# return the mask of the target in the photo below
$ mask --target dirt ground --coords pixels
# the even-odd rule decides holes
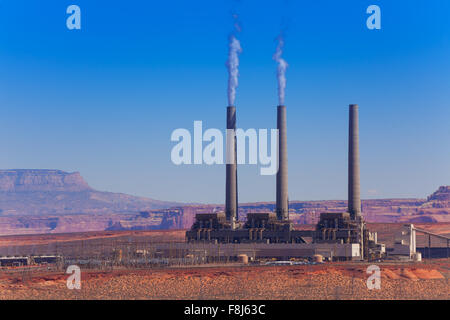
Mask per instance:
[[[61,272],[28,276],[18,273],[14,275],[0,274],[0,299],[270,299],[423,299],[450,299],[450,259],[441,259],[417,264],[380,264],[381,272],[381,289],[368,290],[366,283],[369,274],[365,273],[368,264],[346,263],[330,263],[322,265],[280,266],[235,266],[145,270],[117,270],[106,272],[82,270],[80,290],[69,290],[65,284],[69,276]]]
[[[0,299],[446,299],[450,299],[450,259],[442,259],[413,264],[392,264],[385,263],[379,264],[381,271],[381,290],[368,290],[366,283],[369,274],[365,273],[368,264],[348,263],[328,263],[323,265],[281,266],[232,266],[167,269],[127,270],[102,271],[82,270],[81,290],[69,290],[65,284],[69,275],[59,272],[35,272],[31,273],[0,271]],[[185,230],[171,230],[169,231],[117,231],[64,234],[13,236],[0,237],[0,247],[7,255],[18,255],[22,246],[42,247],[52,249],[51,244],[57,243],[60,250],[65,243],[72,243],[75,248],[87,248],[90,243],[98,245],[98,240],[111,242],[122,239],[137,241],[183,241]],[[379,232],[379,237],[387,241],[395,228],[399,228],[402,224],[369,224],[369,227]],[[421,224],[420,228],[431,229],[434,233],[449,234],[450,224]]]
[[[0,247],[6,247],[28,245],[46,245],[57,242],[84,241],[86,242],[99,239],[110,239],[136,237],[141,237],[147,240],[158,241],[184,241],[186,230],[140,230],[134,231],[98,231],[71,233],[49,234],[15,235],[0,236]]]

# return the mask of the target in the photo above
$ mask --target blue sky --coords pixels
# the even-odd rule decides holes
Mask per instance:
[[[0,141],[0,168],[51,168],[80,172],[94,188],[175,201],[222,203],[224,196],[224,166],[176,166],[170,161],[171,133],[176,128],[192,129],[194,120],[203,120],[204,126],[224,129],[227,100],[227,38],[233,27],[232,11],[237,12],[242,25],[239,86],[236,97],[238,126],[242,128],[272,128],[276,126],[277,85],[275,63],[272,59],[278,33],[285,27],[285,48],[283,56],[288,62],[286,97],[288,113],[289,176],[290,200],[345,199],[347,191],[347,135],[348,103],[360,104],[361,180],[363,198],[404,197],[423,197],[450,181],[450,1],[255,1],[88,1],[44,1],[0,0]],[[259,167],[246,165],[238,168],[240,201],[273,201],[275,197],[275,176],[259,176]],[[67,30],[66,25],[66,7],[75,3],[81,8],[82,30]],[[380,5],[382,18],[380,30],[367,30],[365,9],[372,4]]]

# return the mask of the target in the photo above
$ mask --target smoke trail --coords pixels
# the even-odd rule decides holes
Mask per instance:
[[[274,53],[273,58],[277,63],[277,69],[278,89],[278,93],[279,105],[284,105],[285,95],[286,80],[285,73],[288,66],[287,62],[281,57],[281,56],[283,52],[284,41],[283,36],[281,33],[278,38],[278,43],[275,54]]]
[[[239,40],[234,36],[236,35],[232,33],[229,38],[229,46],[228,59],[226,63],[227,68],[229,76],[228,83],[228,106],[234,106],[236,90],[236,88],[238,85],[238,79],[239,71],[238,73],[239,59],[238,55],[242,52]],[[240,31],[240,27],[237,21],[237,16],[233,15],[235,22],[235,28],[238,33]]]

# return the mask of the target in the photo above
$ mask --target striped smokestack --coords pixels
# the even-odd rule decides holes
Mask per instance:
[[[359,135],[358,112],[358,105],[352,103],[349,107],[349,138],[348,173],[348,211],[352,219],[354,219],[361,214],[360,185],[360,167],[359,144]]]
[[[277,109],[277,127],[279,135],[278,136],[278,169],[276,181],[276,212],[278,220],[289,220],[288,201],[288,175],[287,152],[287,130],[286,107],[281,105]]]
[[[238,209],[237,202],[238,204],[237,187],[237,164],[236,141],[235,131],[236,129],[236,108],[233,106],[228,106],[227,109],[227,137],[226,160],[227,158],[226,167],[226,191],[225,208],[226,218],[231,224],[232,229],[236,228],[235,227],[235,223],[238,218]]]

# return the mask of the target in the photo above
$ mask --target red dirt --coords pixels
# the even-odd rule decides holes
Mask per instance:
[[[72,233],[50,234],[24,235],[18,235],[0,236],[0,247],[26,245],[31,245],[46,244],[55,242],[76,241],[86,241],[96,239],[108,239],[121,237],[136,236],[150,238],[154,238],[156,241],[162,239],[166,241],[182,241],[185,237],[185,230],[140,230],[138,231],[100,231],[90,232]]]
[[[282,267],[260,266],[236,266],[166,269],[130,270],[118,270],[107,272],[82,271],[82,290],[70,290],[65,286],[68,275],[61,273],[34,275],[31,279],[23,281],[20,277],[6,276],[0,277],[0,299],[7,299],[449,299],[450,287],[448,281],[450,260],[445,259],[427,264],[380,264],[382,280],[380,290],[367,290],[366,282],[369,275],[365,272],[368,264],[336,263],[312,266],[292,266]]]

